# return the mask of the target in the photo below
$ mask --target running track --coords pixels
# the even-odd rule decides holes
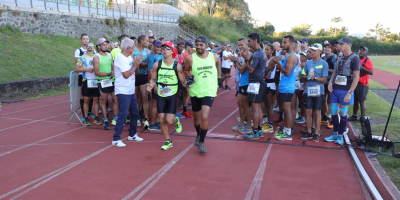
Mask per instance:
[[[371,76],[370,74],[370,78],[375,81],[379,83],[388,89],[397,89],[400,80],[400,76],[383,70],[375,69],[374,70],[374,74]]]
[[[207,154],[199,154],[193,143],[195,132],[191,119],[182,120],[183,132],[179,134],[174,133],[171,137],[175,146],[167,151],[161,151],[160,147],[165,141],[160,132],[142,131],[139,135],[144,138],[143,142],[126,141],[127,148],[110,147],[113,131],[98,130],[102,126],[82,127],[75,118],[70,125],[66,124],[70,116],[68,101],[69,95],[64,95],[5,105],[1,110],[0,133],[0,199],[186,199],[364,199],[368,198],[357,174],[347,149],[325,142],[313,143],[309,142],[303,143],[298,138],[301,127],[297,127],[293,142],[278,143],[272,133],[266,134],[266,138],[258,142],[243,141],[238,133],[230,129],[237,124],[238,111],[234,91],[219,90],[210,114],[208,136],[213,138],[206,139]],[[375,173],[362,152],[356,152],[378,190],[385,199],[393,199]],[[328,136],[331,132],[323,127],[323,136]],[[127,138],[127,132],[123,132],[123,137]],[[173,125],[168,128],[173,133]],[[351,130],[348,135],[353,138]]]

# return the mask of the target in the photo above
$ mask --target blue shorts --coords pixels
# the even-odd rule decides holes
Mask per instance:
[[[333,103],[339,103],[341,105],[350,105],[354,104],[354,94],[351,95],[351,99],[348,103],[344,103],[344,99],[348,92],[347,90],[343,90],[333,89],[333,91],[331,95],[330,102]]]

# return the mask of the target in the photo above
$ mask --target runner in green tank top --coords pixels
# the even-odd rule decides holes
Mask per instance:
[[[207,39],[203,36],[199,36],[195,41],[196,53],[189,56],[185,62],[185,72],[188,77],[190,77],[188,85],[190,85],[189,93],[191,97],[192,107],[194,118],[194,125],[197,132],[197,136],[194,145],[198,146],[199,153],[206,153],[207,151],[205,147],[204,142],[208,129],[208,118],[214,98],[217,94],[218,84],[218,78],[221,72],[220,68],[219,59],[216,54],[206,51],[207,46]],[[191,81],[194,81],[193,85],[190,84]]]
[[[179,120],[175,115],[176,114],[178,83],[178,77],[182,84],[186,88],[186,80],[183,74],[183,69],[181,65],[177,63],[174,59],[177,54],[177,50],[174,48],[173,43],[168,41],[161,45],[162,49],[163,59],[157,62],[153,65],[153,70],[151,80],[149,85],[148,83],[147,91],[151,92],[154,87],[156,89],[159,96],[157,100],[157,107],[160,123],[161,130],[166,139],[166,143],[160,148],[163,150],[167,150],[173,146],[172,141],[170,138],[168,130],[167,123],[171,125],[174,124],[177,133],[180,133],[182,130],[182,126]]]
[[[100,91],[101,101],[101,108],[104,118],[103,117],[104,122],[103,129],[110,130],[108,119],[107,109],[107,105],[108,95],[111,94],[113,101],[113,106],[114,118],[111,123],[116,126],[116,121],[118,113],[118,100],[114,92],[114,82],[113,84],[114,76],[114,65],[112,61],[112,57],[111,54],[107,53],[109,41],[104,38],[100,38],[97,42],[97,46],[100,46],[98,54],[94,57],[93,62],[93,66],[96,77],[99,81],[98,86]]]

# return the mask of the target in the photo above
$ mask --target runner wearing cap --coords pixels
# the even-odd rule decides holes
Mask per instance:
[[[99,98],[100,94],[97,86],[97,82],[96,77],[93,71],[93,58],[95,57],[94,50],[94,46],[93,42],[88,42],[86,52],[84,55],[80,56],[77,62],[76,66],[75,71],[82,72],[82,94],[84,101],[83,107],[85,120],[83,122],[85,126],[90,126],[91,124],[88,117],[89,115],[89,103],[92,97],[95,105],[94,110],[94,124],[101,125],[102,123],[98,117],[99,111]]]
[[[328,89],[328,83],[329,83],[332,76],[332,74],[334,70],[334,66],[337,59],[337,55],[336,57],[332,52],[330,43],[327,42],[323,44],[323,52],[325,56],[323,58],[328,64],[329,68],[328,73],[328,78],[327,82],[324,85],[325,89],[324,90],[325,94],[323,100],[322,109],[321,107],[322,118],[321,125],[324,125],[329,126],[331,121],[331,107],[330,98],[331,94]]]
[[[205,50],[207,47],[207,40],[204,36],[200,36],[195,40],[196,48],[196,53],[189,56],[185,62],[185,73],[190,77],[189,82],[194,81],[193,85],[190,87],[189,91],[191,98],[192,108],[194,115],[194,124],[197,134],[197,136],[194,145],[198,146],[199,153],[206,153],[207,151],[205,147],[204,142],[208,129],[208,118],[213,102],[215,96],[216,98],[218,86],[217,81],[220,71],[219,59],[216,54],[211,53]]]
[[[98,87],[100,92],[102,112],[104,117],[104,123],[103,127],[106,131],[110,129],[108,121],[107,103],[108,99],[108,95],[111,94],[113,101],[113,107],[114,117],[112,121],[112,125],[116,125],[116,123],[118,112],[118,100],[115,94],[114,89],[114,65],[112,61],[112,55],[106,52],[107,50],[109,41],[104,38],[100,38],[97,42],[97,46],[99,47],[99,53],[94,57],[93,62],[94,72],[96,76],[98,83]]]
[[[334,128],[333,134],[325,139],[325,141],[330,142],[334,142],[341,145],[344,143],[343,139],[343,135],[346,130],[347,122],[347,111],[348,105],[354,104],[354,91],[356,88],[359,80],[360,68],[360,60],[356,54],[351,51],[352,41],[350,37],[345,37],[338,41],[339,46],[338,50],[344,54],[338,57],[333,74],[328,86],[328,90],[332,92],[330,100],[332,104],[332,121]],[[340,115],[340,120],[339,117],[339,113]]]
[[[299,52],[307,52],[308,46],[308,39],[304,38],[303,39],[302,38],[300,42],[301,44],[301,51]]]
[[[226,82],[225,83],[225,85],[224,89],[230,90],[231,89],[228,85],[228,82],[231,70],[231,63],[232,63],[229,58],[232,55],[231,50],[231,45],[227,43],[225,51],[223,51],[222,56],[222,77],[222,83]]]
[[[353,113],[352,117],[349,118],[348,121],[357,121],[357,115],[359,108],[360,106],[361,108],[361,115],[359,120],[361,121],[365,121],[365,117],[366,107],[365,101],[367,100],[367,96],[369,89],[369,75],[373,75],[373,71],[374,71],[372,62],[367,56],[368,52],[368,48],[364,46],[360,46],[358,54],[360,59],[360,63],[362,63],[360,67],[360,76],[359,81],[356,88],[354,92],[354,100]]]
[[[317,43],[310,46],[310,48],[312,53],[313,59],[306,62],[303,69],[301,78],[304,80],[307,80],[306,85],[304,92],[304,100],[306,104],[306,115],[307,133],[299,138],[302,139],[311,139],[315,142],[319,142],[319,138],[321,135],[320,124],[321,126],[321,110],[324,94],[324,83],[327,81],[329,65],[322,59],[320,57],[323,48],[321,44]],[[314,114],[315,120],[315,133],[313,134],[311,130],[312,122],[312,114]]]
[[[114,49],[111,51],[111,53],[113,60],[114,60],[117,55],[121,52],[121,43],[123,39],[128,38],[130,37],[128,35],[124,35],[124,34],[118,37],[118,46]]]
[[[215,52],[214,47],[215,43],[214,43],[211,41],[208,42],[209,48],[212,50],[210,50],[213,54]]]
[[[162,49],[163,59],[153,64],[153,71],[152,78],[149,85],[148,84],[147,90],[150,92],[153,88],[157,90],[158,97],[157,102],[157,108],[161,126],[161,130],[167,142],[160,148],[163,150],[167,150],[173,146],[172,140],[170,138],[168,130],[167,123],[171,125],[174,124],[176,132],[179,133],[182,131],[182,126],[179,120],[179,118],[175,117],[176,109],[176,104],[178,96],[178,78],[182,83],[185,88],[186,86],[186,80],[183,74],[183,69],[181,65],[173,59],[178,55],[178,50],[174,48],[172,42],[168,41],[161,45]]]

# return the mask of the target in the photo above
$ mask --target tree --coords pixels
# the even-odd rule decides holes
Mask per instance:
[[[315,36],[328,36],[329,34],[327,31],[326,32],[324,28],[321,28],[320,30],[316,32]]]
[[[341,19],[341,17],[334,17],[331,19],[332,20],[330,21],[335,23],[335,34],[336,36],[337,24],[338,23],[340,22],[344,20]]]
[[[348,28],[344,26],[342,26],[340,30],[339,29],[338,34],[342,35],[346,35],[346,37],[349,33],[348,32]]]
[[[390,40],[393,41],[395,41],[399,39],[399,35],[398,35],[394,33],[393,32],[390,36]]]
[[[310,36],[312,31],[311,28],[311,24],[307,24],[309,23],[305,24],[302,24],[299,26],[292,27],[291,32],[293,35],[306,36]]]
[[[261,33],[265,35],[270,35],[272,36],[275,31],[275,28],[270,22],[266,21],[263,26],[260,26],[256,28],[256,32],[259,32],[261,35]]]
[[[379,36],[384,29],[383,26],[379,21],[374,27],[374,29],[370,29],[369,32],[375,32],[375,36],[377,40],[378,38],[378,34]]]

